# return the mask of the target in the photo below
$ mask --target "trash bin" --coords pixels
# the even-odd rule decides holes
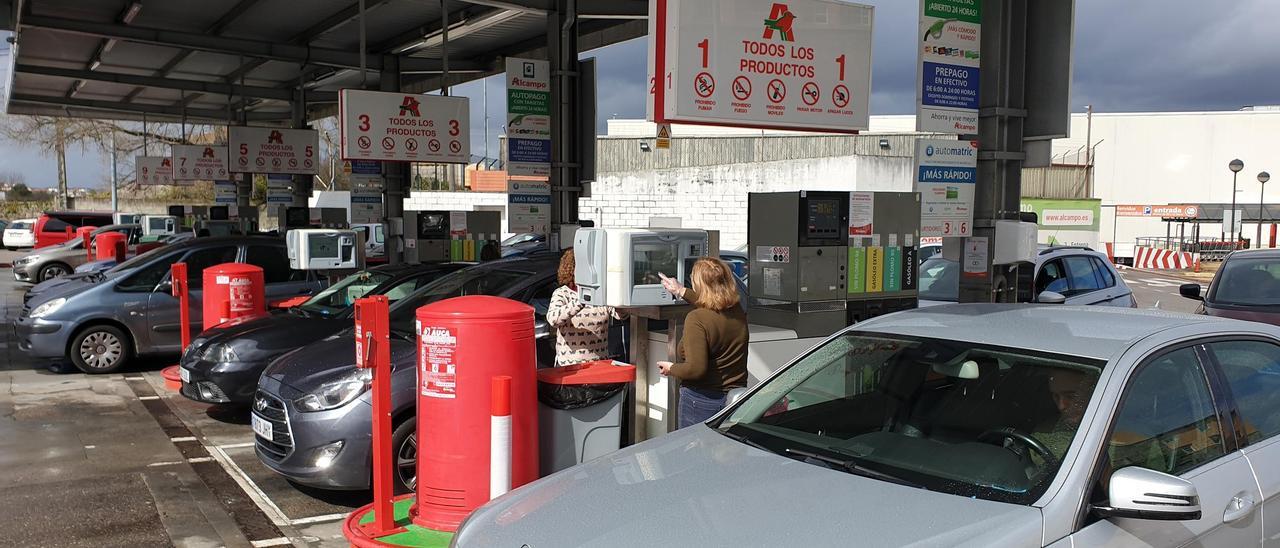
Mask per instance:
[[[540,435],[540,472],[544,476],[615,451],[619,449],[624,417],[624,404],[627,384],[635,381],[635,366],[610,360],[603,360],[568,366],[538,370],[539,429]]]

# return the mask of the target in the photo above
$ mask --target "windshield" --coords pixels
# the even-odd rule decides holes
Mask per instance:
[[[953,302],[958,302],[960,266],[958,262],[944,259],[940,257],[935,257],[924,262],[920,267],[918,291],[920,300],[927,300]]]
[[[501,242],[500,246],[508,246],[538,240],[540,236],[532,233],[520,233],[507,238]]]
[[[369,294],[372,290],[388,281],[392,276],[380,272],[362,271],[345,278],[314,296],[297,307],[303,311],[327,316],[338,313],[351,306],[356,300]]]
[[[485,295],[500,296],[511,288],[531,277],[533,272],[467,268],[442,277],[392,305],[389,311],[390,330],[401,334],[412,335],[414,331],[414,323],[417,309],[427,304],[448,298],[471,295]]]
[[[1268,306],[1280,304],[1280,258],[1231,258],[1224,263],[1213,285],[1207,301],[1216,304],[1243,306]]]
[[[783,371],[738,404],[715,427],[728,436],[798,460],[940,492],[1020,504],[1032,504],[1051,483],[1079,425],[1104,362],[1034,353],[1023,349],[987,347],[941,339],[916,339],[865,333],[852,333],[833,339]]]

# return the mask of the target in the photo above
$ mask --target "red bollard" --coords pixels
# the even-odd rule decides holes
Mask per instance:
[[[384,295],[376,295],[356,300],[354,310],[356,366],[361,369],[369,369],[372,375],[372,434],[374,510],[375,520],[359,525],[362,532],[371,537],[386,536],[396,529],[393,510],[395,458],[392,443],[391,390],[391,368],[389,334],[388,298]]]
[[[1275,248],[1277,241],[1277,224],[1274,223],[1270,225],[1270,229],[1269,248]]]
[[[179,262],[171,264],[171,292],[179,301],[181,343],[182,347],[181,352],[185,352],[190,343],[189,295],[188,290],[188,271],[186,263]]]
[[[123,250],[126,244],[126,236],[118,232],[105,232],[98,235],[96,239],[96,257],[90,259],[97,260],[115,259],[117,262],[121,262],[123,258]]]
[[[492,480],[502,480],[513,489],[539,478],[537,396],[533,308],[520,302],[490,296],[466,296],[437,302],[418,309],[418,444],[427,451],[419,451],[417,467],[418,486],[413,524],[438,531],[453,532],[472,511],[490,500]],[[491,435],[484,435],[492,429],[493,377],[510,376],[510,480],[495,477],[491,470]]]
[[[86,255],[86,260],[91,263],[94,259],[94,249],[91,234],[82,232],[81,236]]]

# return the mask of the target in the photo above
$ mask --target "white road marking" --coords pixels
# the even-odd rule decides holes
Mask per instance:
[[[146,466],[150,467],[154,467],[167,466],[179,464],[183,463],[185,461],[163,461],[161,462],[151,463]]]
[[[96,447],[96,445],[85,445],[84,448],[87,449],[95,449]]]
[[[140,376],[128,376],[123,378],[126,380],[129,381],[145,381],[145,378]]]
[[[196,457],[187,459],[187,463],[198,463],[209,462],[215,460],[211,457]]]
[[[161,397],[157,396],[140,396],[138,399],[142,401],[158,400]]]
[[[1163,279],[1157,279],[1147,278],[1145,279],[1136,279],[1134,281],[1155,287],[1178,287],[1182,285],[1182,283]]]
[[[232,444],[218,445],[217,447],[221,449],[236,449],[252,447],[256,444],[252,442],[247,442],[245,443],[238,443]]]
[[[220,447],[209,447],[208,449],[213,457],[270,520],[278,527],[289,527],[291,522],[285,514],[253,481]]]
[[[342,513],[332,514],[295,519],[291,521],[291,524],[296,526],[336,521],[346,518],[348,514]]]
[[[289,545],[292,544],[292,540],[287,537],[277,537],[279,538],[251,541],[251,545],[256,548],[264,548],[268,547]]]
[[[177,443],[186,442],[193,442],[197,441],[197,438],[188,436],[189,437],[175,437],[171,438],[171,442]]]

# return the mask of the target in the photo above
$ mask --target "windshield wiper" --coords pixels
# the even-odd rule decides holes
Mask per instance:
[[[730,432],[726,430],[716,430],[721,434],[729,438],[763,451],[774,453],[775,452],[771,450],[759,443],[748,439],[743,435]]]
[[[790,454],[812,459],[837,466],[841,469],[853,474],[915,488],[924,488],[923,486],[896,476],[862,466],[852,459],[845,459],[830,457],[815,453],[798,449],[788,448],[784,450]]]

